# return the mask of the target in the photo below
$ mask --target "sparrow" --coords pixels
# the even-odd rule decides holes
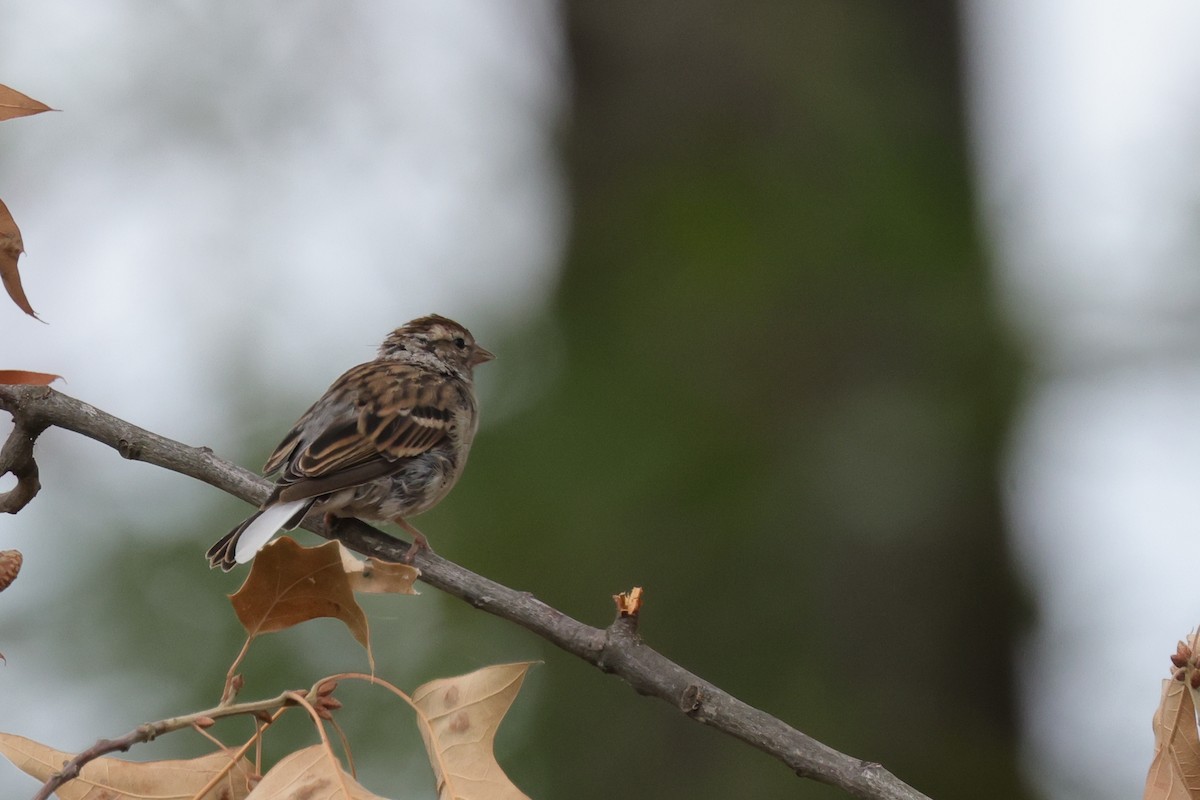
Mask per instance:
[[[266,477],[279,472],[272,492],[261,507],[207,550],[209,565],[227,571],[250,560],[280,529],[292,530],[314,509],[324,512],[328,521],[336,516],[395,522],[413,535],[415,548],[428,546],[425,537],[405,519],[431,509],[448,494],[462,473],[478,424],[478,408],[473,382],[473,368],[494,358],[462,325],[445,317],[431,314],[411,321],[387,335],[373,360],[350,368],[302,415],[268,459],[262,472]]]

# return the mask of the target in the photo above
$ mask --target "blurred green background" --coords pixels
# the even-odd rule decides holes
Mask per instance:
[[[687,668],[837,749],[883,765],[931,797],[1018,798],[1030,796],[1017,774],[1011,652],[1026,613],[1012,578],[999,509],[997,463],[1020,367],[996,319],[968,181],[956,7],[952,2],[698,2],[689,3],[565,3],[571,93],[560,145],[570,203],[568,251],[545,311],[483,341],[500,358],[479,371],[485,419],[465,477],[447,503],[418,521],[439,553],[596,626],[611,621],[613,594],[639,584],[647,591],[641,631],[649,643]],[[500,736],[501,763],[531,797],[835,798],[844,794],[797,777],[758,751],[697,724],[513,626],[428,590],[417,601],[369,600],[380,674],[404,687],[500,661],[540,659]],[[75,670],[119,672],[144,702],[114,710],[108,736],[142,721],[212,705],[241,635],[224,597],[241,578],[208,573],[198,553],[247,508],[235,500],[214,497],[185,539],[147,550],[143,536],[69,586],[45,621],[69,643],[78,635]],[[434,796],[408,712],[379,692],[348,686],[344,716],[366,784],[384,796]],[[327,671],[366,668],[361,653],[335,622],[319,622],[256,642],[247,661],[247,699],[310,684]],[[274,399],[268,416],[259,397],[234,400],[237,426],[256,433],[233,459],[257,466],[308,398]],[[269,756],[312,738],[299,718],[267,745]],[[201,751],[204,744],[175,736],[137,757]],[[108,629],[109,648],[83,644],[95,628]],[[10,636],[3,649],[37,641],[33,630]],[[130,609],[128,625],[112,625],[113,609]]]
[[[1000,521],[996,464],[1018,371],[995,320],[968,184],[954,4],[793,3],[593,4],[567,4],[574,90],[564,146],[573,211],[571,244],[551,314],[499,349],[535,359],[546,336],[561,350],[553,388],[515,419],[480,436],[467,486],[446,513],[482,515],[462,527],[502,531],[503,542],[474,541],[470,563],[587,621],[604,622],[607,595],[637,583],[648,590],[642,631],[650,643],[689,668],[838,749],[885,765],[932,797],[1025,797],[1016,773],[1010,653],[1020,618]],[[546,797],[837,797],[840,793],[799,781],[757,753],[685,721],[673,711],[548,652],[538,745],[551,757]]]

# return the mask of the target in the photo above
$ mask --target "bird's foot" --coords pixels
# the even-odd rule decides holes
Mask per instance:
[[[429,545],[428,540],[424,534],[405,520],[405,519],[398,517],[393,520],[412,536],[412,541],[407,551],[401,559],[402,563],[411,565],[416,555],[421,552],[433,552]]]

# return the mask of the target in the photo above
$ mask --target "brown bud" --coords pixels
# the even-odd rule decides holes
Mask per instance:
[[[319,697],[327,697],[335,691],[338,685],[336,680],[328,679],[323,681],[317,686],[316,693]]]
[[[1173,671],[1172,675],[1173,679],[1181,682],[1185,680],[1186,676],[1186,670],[1183,668],[1178,668]]]
[[[193,723],[195,726],[202,729],[210,727],[214,725],[215,721],[212,717],[204,716],[196,719]]]
[[[1183,655],[1177,652],[1170,656],[1170,660],[1175,667],[1182,667],[1186,666],[1188,659],[1186,655]]]
[[[1200,688],[1200,670],[1194,670],[1190,673],[1189,680],[1189,684],[1192,689],[1196,689]]]

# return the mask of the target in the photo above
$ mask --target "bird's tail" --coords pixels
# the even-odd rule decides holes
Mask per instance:
[[[206,554],[210,567],[219,567],[224,571],[229,571],[238,563],[247,563],[281,528],[290,530],[299,524],[314,502],[314,497],[266,506],[253,514],[214,544]]]

